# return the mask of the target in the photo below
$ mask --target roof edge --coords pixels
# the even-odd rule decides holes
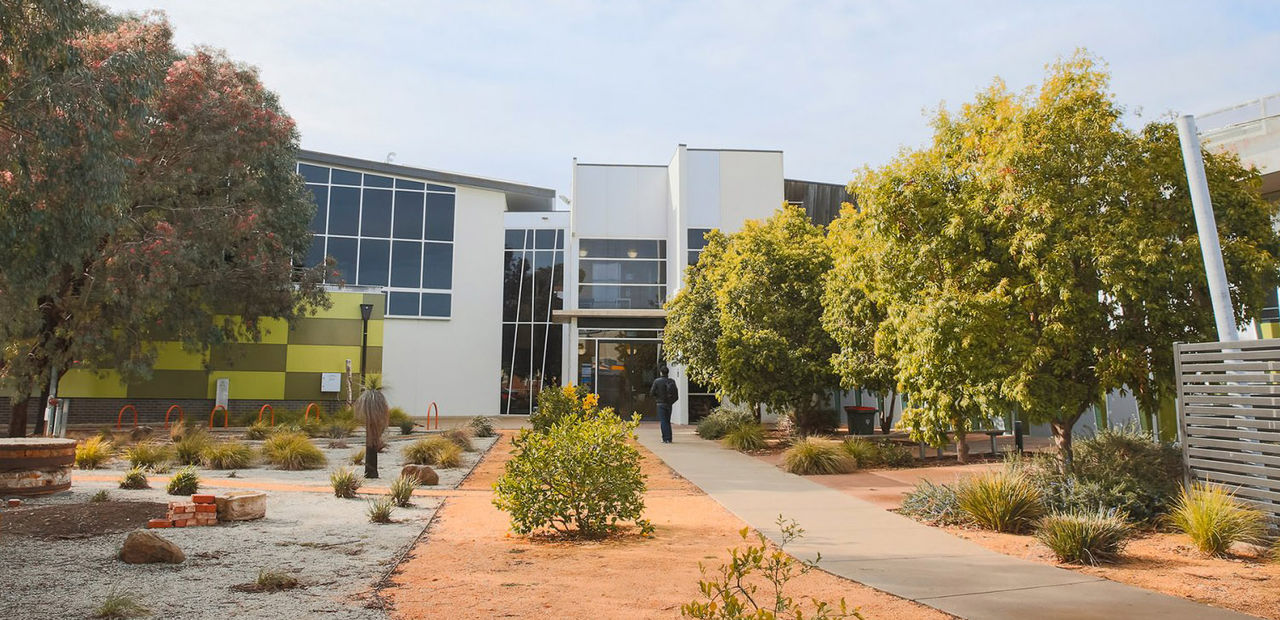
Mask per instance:
[[[307,162],[349,167],[392,175],[499,191],[555,199],[556,190],[513,182],[487,178],[374,161],[304,149],[298,149],[297,158]]]

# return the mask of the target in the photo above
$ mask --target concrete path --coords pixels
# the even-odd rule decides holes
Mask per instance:
[[[823,570],[963,618],[1033,618],[1037,620],[1134,619],[1233,619],[1252,618],[1245,615],[997,553],[833,489],[783,471],[760,460],[696,437],[692,427],[676,427],[674,444],[661,444],[656,424],[644,424],[639,430],[640,441],[667,464],[745,522],[776,541],[779,534],[775,521],[780,514],[799,523],[806,536],[786,549],[801,559],[813,559],[820,551]]]

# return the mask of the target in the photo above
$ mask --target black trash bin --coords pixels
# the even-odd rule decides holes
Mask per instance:
[[[849,421],[848,425],[849,433],[853,435],[870,435],[874,434],[878,409],[874,407],[856,406],[844,406]]]

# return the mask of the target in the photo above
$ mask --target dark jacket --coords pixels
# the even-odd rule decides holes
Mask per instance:
[[[675,381],[668,377],[658,377],[653,383],[651,389],[650,394],[656,398],[657,402],[669,405],[678,401],[679,397],[679,390]]]

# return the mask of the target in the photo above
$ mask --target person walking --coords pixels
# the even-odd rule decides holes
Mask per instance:
[[[679,398],[679,390],[675,381],[668,377],[669,369],[665,366],[661,366],[658,370],[659,377],[653,382],[650,393],[655,398],[663,443],[672,443],[672,430],[671,426],[672,406]]]

